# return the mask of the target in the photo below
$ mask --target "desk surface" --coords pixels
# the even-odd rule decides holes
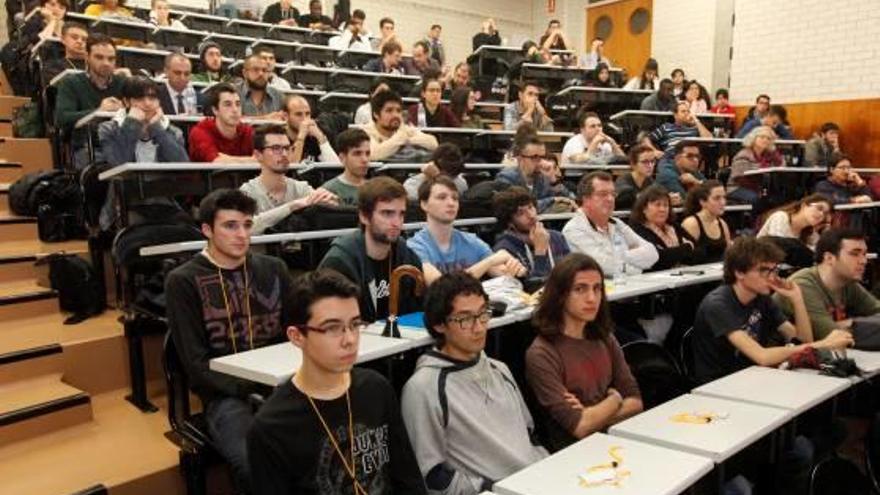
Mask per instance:
[[[851,386],[851,380],[826,376],[803,374],[769,367],[752,366],[696,388],[692,393],[741,401],[743,402],[792,410],[796,414],[800,414],[845,390]]]
[[[744,176],[777,173],[827,173],[827,169],[822,167],[791,167],[782,166],[778,167],[769,167],[750,170],[743,172]]]
[[[713,468],[712,462],[707,458],[626,439],[596,433],[496,483],[492,490],[501,495],[584,495],[636,495],[676,495],[683,492]],[[623,459],[619,468],[630,473],[621,480],[618,486],[585,487],[581,485],[581,475],[586,475],[589,467],[612,462],[609,451],[612,447],[621,447],[617,452]]]
[[[778,428],[794,417],[792,411],[706,396],[685,394],[626,420],[609,428],[609,434],[707,457],[717,463],[721,463]],[[676,414],[714,414],[722,417],[705,423],[678,422],[671,420]]]
[[[570,86],[556,93],[556,96],[562,96],[571,93],[575,93],[579,92],[584,93],[601,93],[605,92],[610,93],[618,93],[645,96],[652,94],[654,92],[650,90],[633,90],[618,88],[592,87],[590,86]]]
[[[669,142],[671,146],[680,141],[711,144],[742,144],[743,140],[742,138],[732,138],[710,137],[688,137]],[[775,144],[779,145],[802,146],[806,144],[806,140],[794,140],[776,139]]]
[[[272,386],[276,385],[291,377],[301,364],[302,360],[301,350],[289,342],[269,346],[213,359],[208,363],[211,370],[244,379]],[[361,333],[357,363],[365,362],[407,351],[412,348],[411,342],[405,339],[396,339]]]
[[[873,202],[859,203],[838,204],[834,206],[834,210],[847,210],[866,209],[880,207],[880,201],[871,201]]]
[[[851,349],[846,352],[847,357],[853,359],[858,367],[863,373],[863,378],[868,378],[880,373],[880,352],[874,351],[868,351],[853,349]]]
[[[519,53],[522,51],[521,47],[515,46],[484,45],[482,45],[475,50],[472,54],[480,54],[484,52],[498,51],[505,52],[515,52]],[[574,51],[570,50],[551,49],[549,52],[557,54],[574,54]]]
[[[609,120],[613,121],[627,118],[628,117],[663,117],[674,118],[674,112],[662,111],[640,110],[624,110],[609,117]],[[713,113],[699,113],[695,115],[699,118],[709,118],[730,119],[734,119],[736,115]]]

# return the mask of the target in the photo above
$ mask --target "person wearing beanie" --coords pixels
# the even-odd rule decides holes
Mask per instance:
[[[199,45],[200,72],[192,75],[192,82],[212,83],[221,82],[228,80],[230,76],[222,67],[222,50],[218,43],[211,41],[205,41]]]

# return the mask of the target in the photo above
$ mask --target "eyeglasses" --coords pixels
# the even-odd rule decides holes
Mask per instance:
[[[281,153],[287,153],[291,149],[291,145],[268,145],[261,148],[265,151],[268,150],[276,154]]]
[[[779,265],[775,265],[771,267],[765,266],[761,266],[757,268],[758,274],[765,278],[772,276],[778,276],[779,272]]]
[[[520,155],[520,158],[527,160],[537,161],[542,160],[548,159],[548,157],[544,155]]]
[[[608,198],[606,197],[616,198],[617,194],[616,191],[594,191],[591,196],[594,196],[602,198]]]
[[[487,323],[491,320],[492,314],[491,310],[486,310],[477,314],[469,314],[458,316],[451,316],[446,319],[447,323],[455,323],[464,330],[473,330],[473,329],[477,321],[483,324]]]
[[[340,322],[327,324],[323,327],[316,327],[305,325],[299,325],[298,328],[319,333],[324,334],[332,338],[341,338],[347,329],[351,331],[354,334],[358,335],[366,329],[367,324],[359,320],[349,323],[351,324],[345,324]]]

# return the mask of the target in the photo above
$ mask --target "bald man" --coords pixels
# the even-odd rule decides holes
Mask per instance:
[[[197,94],[191,83],[192,71],[192,65],[188,58],[181,54],[174,52],[165,57],[164,70],[165,79],[164,84],[160,84],[158,95],[162,111],[167,115],[195,115],[199,113],[197,106]]]
[[[287,132],[292,144],[291,163],[298,163],[305,160],[328,163],[341,163],[328,139],[311,116],[311,110],[308,100],[298,95],[288,95],[285,101],[284,108],[287,124]]]

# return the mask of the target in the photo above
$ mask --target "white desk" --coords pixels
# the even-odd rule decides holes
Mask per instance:
[[[877,375],[880,371],[880,352],[876,351],[868,351],[853,349],[846,350],[847,357],[853,359],[858,367],[863,373],[862,378],[868,378]]]
[[[789,167],[781,166],[779,167],[771,167],[748,170],[742,173],[744,176],[759,175],[775,173],[827,173],[827,169],[820,167]]]
[[[274,386],[291,377],[301,364],[302,360],[301,351],[291,343],[286,342],[270,346],[212,359],[209,363],[210,370],[268,385]],[[396,339],[361,333],[357,363],[367,362],[407,351],[412,348],[411,342],[405,339]]]
[[[880,201],[873,201],[871,202],[861,203],[857,203],[839,204],[834,206],[835,211],[855,210],[862,209],[867,209],[880,207]]]
[[[583,93],[595,93],[599,94],[604,93],[640,96],[648,96],[654,92],[650,90],[633,90],[618,88],[595,87],[589,86],[570,86],[556,93],[556,96],[563,96],[568,94]]]
[[[753,366],[693,389],[694,394],[705,395],[791,410],[797,415],[802,413],[847,389],[853,384],[847,379],[799,373],[767,367]]]
[[[713,469],[713,463],[707,458],[626,439],[596,433],[494,484],[493,490],[500,495],[647,495],[679,495]],[[613,447],[621,447],[618,453],[624,458],[619,468],[631,472],[616,486],[581,487],[579,476],[586,474],[588,467],[612,462],[608,449]]]
[[[720,464],[750,445],[779,428],[795,416],[791,411],[707,396],[685,394],[626,420],[609,428],[609,434],[707,457]],[[671,417],[683,413],[705,414],[712,413],[726,417],[705,423],[686,423],[672,421]]]
[[[668,289],[674,289],[704,283],[719,281],[723,278],[723,264],[722,262],[690,266],[684,266],[661,271],[645,273],[637,276],[645,279],[652,280],[665,284]]]

